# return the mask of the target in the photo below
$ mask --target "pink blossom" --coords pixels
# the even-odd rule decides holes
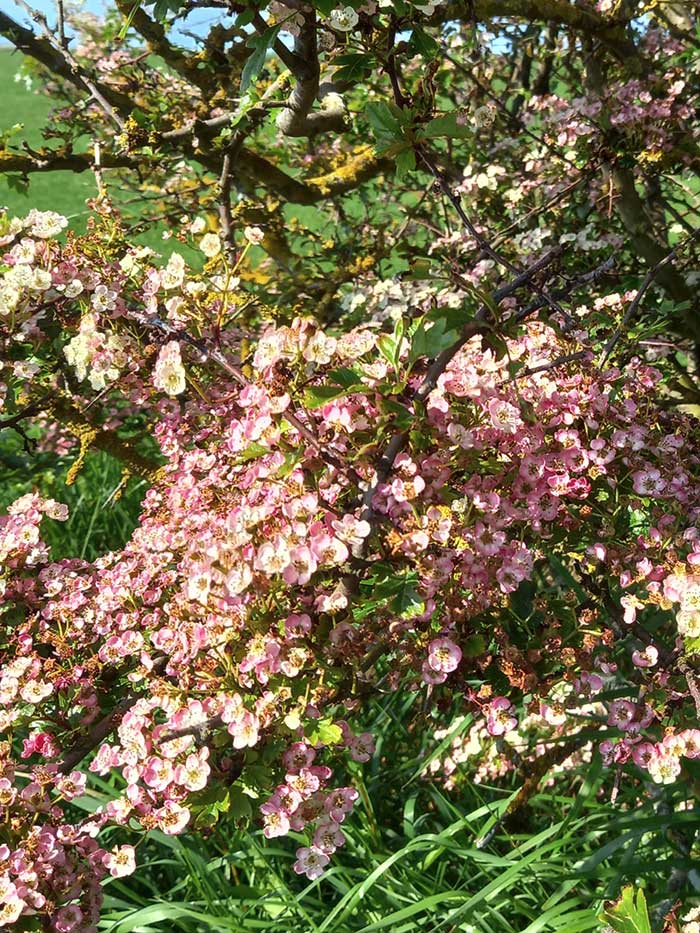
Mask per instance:
[[[462,650],[451,639],[444,637],[432,640],[429,645],[428,662],[432,670],[441,673],[452,673],[458,666],[462,657]]]
[[[123,877],[132,874],[136,868],[135,850],[133,846],[127,845],[116,846],[108,853],[104,856],[104,864],[112,877]]]
[[[375,750],[375,744],[371,733],[363,733],[349,739],[349,744],[350,752],[353,760],[360,762],[368,762]]]
[[[511,701],[504,697],[495,697],[488,706],[487,719],[487,728],[489,733],[494,736],[499,736],[511,731],[517,727],[517,718],[513,715]]]
[[[293,866],[293,870],[298,874],[305,874],[310,880],[314,880],[320,877],[323,873],[330,860],[329,856],[321,849],[314,845],[310,847],[303,847],[298,849],[296,853],[297,859]]]

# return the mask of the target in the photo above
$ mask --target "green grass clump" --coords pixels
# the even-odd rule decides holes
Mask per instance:
[[[123,487],[121,466],[115,459],[102,452],[90,452],[73,485],[67,486],[65,480],[71,462],[48,453],[26,453],[18,436],[6,429],[0,436],[0,514],[18,497],[35,491],[48,498],[53,498],[68,505],[70,514],[66,523],[46,518],[42,520],[42,536],[50,548],[52,559],[73,558],[92,560],[107,552],[120,548],[126,543],[138,521],[140,504],[147,487],[144,480],[132,478]]]

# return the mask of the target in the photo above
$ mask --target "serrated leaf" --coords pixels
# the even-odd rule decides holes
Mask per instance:
[[[645,896],[641,888],[636,891],[636,900],[633,886],[628,886],[623,889],[620,899],[612,907],[606,908],[600,916],[600,919],[608,924],[618,933],[651,933],[651,926]]]
[[[367,77],[371,71],[374,64],[374,59],[366,54],[360,53],[348,53],[340,56],[334,60],[334,64],[337,66],[333,76],[334,82],[343,82],[356,83]]]
[[[456,138],[466,139],[474,137],[474,130],[472,126],[467,123],[461,123],[457,113],[450,113],[434,118],[420,128],[417,134],[418,139],[449,138]]]
[[[246,42],[247,47],[252,48],[253,52],[246,62],[241,75],[241,94],[245,93],[250,84],[259,76],[265,64],[268,51],[278,37],[281,25],[268,28],[262,35],[252,37]]]
[[[365,109],[365,113],[372,129],[377,136],[387,136],[390,138],[397,138],[401,136],[401,124],[398,116],[388,103],[380,101],[378,102],[370,102]]]
[[[307,739],[311,745],[323,745],[328,746],[338,744],[342,739],[342,729],[329,719],[322,719],[317,722],[312,732],[307,734]]]
[[[29,186],[30,182],[29,177],[15,174],[7,174],[4,176],[9,188],[22,196],[27,196],[29,192]]]
[[[391,602],[391,609],[399,615],[404,616],[408,616],[417,614],[422,611],[424,604],[420,598],[415,588],[409,580],[408,573],[401,581],[400,587]]]
[[[416,159],[414,150],[410,146],[396,153],[395,161],[396,175],[395,173],[396,180],[401,181],[411,171],[415,170],[416,166]]]

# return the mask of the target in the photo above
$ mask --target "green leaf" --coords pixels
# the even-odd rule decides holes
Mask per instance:
[[[8,187],[22,196],[27,196],[29,192],[29,177],[25,175],[11,174],[4,175]]]
[[[250,84],[258,77],[264,67],[268,51],[279,35],[281,25],[277,25],[268,29],[260,35],[249,38],[246,45],[254,50],[246,62],[241,75],[241,94],[245,93]]]
[[[411,171],[415,170],[416,166],[416,161],[414,149],[406,147],[396,154],[395,164],[396,166],[396,180],[401,181]]]
[[[436,39],[420,27],[415,27],[408,42],[409,50],[415,54],[422,55],[429,59],[434,57],[439,50],[440,46]]]
[[[414,416],[405,406],[389,398],[382,398],[379,403],[381,411],[393,415],[393,425],[400,431],[408,430],[414,424]]]
[[[447,319],[443,317],[433,321],[423,320],[414,334],[409,355],[409,365],[422,357],[432,359],[436,358],[442,351],[452,346],[459,340],[460,330],[451,328]]]
[[[334,62],[337,66],[332,79],[337,82],[342,82],[357,83],[363,80],[370,74],[375,63],[373,58],[363,53],[349,53],[338,57]]]
[[[400,580],[399,587],[390,605],[392,610],[402,616],[410,616],[420,613],[423,609],[424,605],[411,581],[413,574],[406,574]]]
[[[241,28],[250,24],[255,16],[255,9],[251,7],[251,8],[243,10],[236,18],[234,25],[235,28]]]
[[[306,408],[311,409],[319,408],[333,400],[351,393],[353,387],[321,385],[307,388],[304,392],[304,404]],[[353,388],[355,392],[362,391],[365,387],[361,385],[357,385]]]
[[[367,104],[365,111],[367,118],[374,133],[378,137],[400,138],[401,134],[401,129],[400,114],[396,114],[396,108],[392,108],[388,103],[381,101],[379,102],[371,102]]]
[[[416,257],[410,261],[409,279],[414,280],[423,280],[431,278],[433,274],[432,270],[433,266],[430,258],[426,257]]]
[[[181,0],[156,0],[153,10],[153,16],[157,21],[161,22],[166,19],[167,15],[171,12],[177,14],[180,10],[182,5]]]
[[[342,729],[329,719],[322,719],[317,721],[312,732],[306,735],[310,745],[317,745],[321,744],[327,746],[338,744],[342,739]]]
[[[376,142],[376,152],[379,154],[391,152],[395,154],[406,146],[407,141],[403,130],[409,126],[413,116],[412,111],[402,110],[385,102],[371,102],[365,107],[365,112]]]
[[[244,450],[239,453],[237,458],[239,462],[245,462],[256,459],[270,453],[270,448],[254,441]]]
[[[619,933],[651,933],[651,926],[646,902],[643,890],[638,888],[636,899],[633,886],[628,886],[623,889],[620,899],[612,907],[606,908],[600,916],[601,921],[606,923]]]
[[[474,137],[474,128],[468,123],[460,123],[458,113],[455,112],[434,118],[422,127],[417,133],[418,139],[430,139],[443,137],[468,139]]]
[[[277,472],[276,477],[283,478],[289,475],[295,468],[303,458],[303,453],[300,451],[291,451],[285,455],[283,464],[282,465]]]
[[[494,333],[488,333],[482,337],[483,344],[491,349],[494,354],[496,360],[499,361],[508,355],[508,344],[504,338]]]
[[[402,343],[404,332],[404,325],[403,321],[400,317],[395,324],[394,330],[392,334],[381,334],[377,340],[377,347],[384,358],[392,365],[395,370],[398,370],[400,359]]]
[[[370,598],[358,607],[354,614],[355,618],[362,618],[383,604],[389,602],[391,610],[400,615],[409,615],[421,610],[423,603],[417,592],[418,574],[414,571],[407,571],[397,574],[386,564],[376,564],[376,574],[361,583],[362,588],[370,591]]]
[[[349,389],[359,385],[361,381],[361,377],[355,371],[348,367],[342,367],[331,371],[327,374],[331,380],[344,388]]]
[[[461,640],[460,644],[464,656],[468,658],[475,658],[485,654],[488,647],[485,638],[481,635],[473,635],[465,639]]]
[[[230,788],[228,796],[229,805],[228,810],[229,814],[237,824],[248,820],[252,815],[252,804],[249,796],[245,794],[239,786],[235,785]]]

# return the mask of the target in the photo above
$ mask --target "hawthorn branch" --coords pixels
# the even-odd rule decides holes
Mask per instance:
[[[250,185],[263,186],[285,201],[306,205],[312,205],[332,197],[341,195],[353,190],[368,180],[391,168],[392,164],[390,160],[376,156],[372,144],[362,147],[347,159],[344,164],[328,173],[304,179],[297,179],[278,168],[275,164],[249,149],[243,148],[237,158],[237,165],[245,182]]]
[[[59,43],[64,49],[67,48],[68,42],[65,32],[65,20],[63,0],[56,0],[57,23],[58,37]]]
[[[131,473],[142,477],[153,483],[160,475],[160,465],[142,456],[129,444],[122,440],[112,431],[104,430],[91,424],[87,417],[66,398],[59,396],[55,396],[48,400],[45,409],[49,413],[75,436],[81,444],[81,454],[77,463],[81,462],[80,457],[84,455],[84,449],[92,447],[107,453],[116,458]]]
[[[574,736],[561,743],[556,744],[533,761],[527,763],[527,773],[522,774],[523,782],[518,792],[502,814],[485,834],[476,840],[475,845],[476,849],[483,849],[492,841],[505,822],[527,805],[536,792],[540,783],[551,768],[563,762],[588,740],[579,736]]]
[[[52,68],[54,72],[66,78],[77,87],[87,90],[92,97],[101,107],[107,116],[124,132],[125,122],[124,114],[130,112],[132,105],[128,98],[115,92],[94,80],[84,68],[76,60],[65,44],[54,36],[44,15],[30,6],[25,0],[15,0],[32,19],[42,27],[45,39],[63,62],[63,67],[57,72]],[[35,38],[33,33],[28,31],[31,36]]]
[[[167,37],[163,25],[149,17],[138,4],[134,5],[133,0],[115,0],[117,8],[126,21],[142,36],[151,51],[162,58],[172,69],[190,84],[206,92],[210,87],[211,83],[206,76],[206,71],[197,69],[197,59],[184,53],[182,50],[171,44]]]
[[[482,21],[505,17],[522,20],[549,23],[567,27],[585,36],[592,36],[604,43],[629,70],[638,71],[639,53],[628,35],[628,26],[633,18],[632,14],[615,17],[604,16],[585,6],[572,3],[567,0],[455,0],[438,8],[429,21],[435,24],[456,21]]]
[[[99,720],[89,727],[84,737],[71,748],[66,750],[57,762],[57,769],[59,773],[69,772],[102,743],[114,730],[119,724],[124,715],[130,710],[142,696],[129,691],[127,696]],[[152,674],[157,675],[163,671],[167,663],[167,658],[161,656],[156,659],[153,665]]]
[[[696,673],[690,666],[688,662],[685,658],[681,657],[678,661],[678,668],[684,676],[691,696],[695,706],[696,716],[700,719],[700,687],[696,678]]]
[[[439,189],[452,205],[468,233],[474,238],[481,250],[481,254],[477,258],[489,257],[498,265],[519,276],[525,273],[509,260],[496,251],[486,238],[480,234],[464,210],[461,199],[449,184],[447,179],[430,157],[423,147],[417,146],[415,152],[434,178]],[[571,317],[549,293],[534,282],[532,282],[533,289],[553,311],[560,314],[569,324],[573,323]]]
[[[130,694],[94,725],[90,728],[84,738],[62,755],[57,764],[59,773],[67,773],[73,770],[82,760],[102,743],[112,733],[128,710],[136,703],[138,697]]]
[[[573,280],[565,289],[561,289],[555,290],[552,294],[557,300],[566,298],[576,289],[585,286],[593,284],[598,280],[612,271],[615,265],[615,257],[609,257],[596,267]],[[530,316],[534,311],[538,310],[544,306],[544,301],[539,299],[517,312],[516,317],[516,321],[521,321]]]
[[[24,154],[7,151],[0,151],[0,173],[18,172],[24,175],[56,171],[70,171],[76,173],[94,170],[94,153],[88,152],[73,153],[68,147],[57,150],[43,149]],[[101,154],[100,168],[136,168],[134,160],[129,156],[122,154],[118,155],[109,152]]]
[[[48,38],[38,36],[31,30],[21,25],[4,12],[0,10],[0,35],[7,39],[16,49],[43,65],[56,76],[64,79],[83,90],[84,86],[66,59],[62,49],[56,47]],[[102,87],[100,92],[116,106],[123,107],[128,103],[128,99],[109,88]]]
[[[294,76],[295,84],[284,109],[280,112],[276,120],[277,127],[284,135],[294,137],[310,137],[322,132],[342,132],[346,127],[346,110],[341,96],[335,92],[332,85],[320,85],[320,69],[317,44],[317,27],[315,11],[311,9],[303,14],[303,25],[295,39],[293,53],[277,40],[273,47],[275,52]],[[268,25],[258,13],[252,23],[258,31],[265,31]],[[321,111],[310,112],[318,96],[321,103]]]
[[[648,271],[637,293],[627,309],[619,326],[606,344],[600,358],[598,365],[602,367],[610,356],[621,337],[628,327],[638,310],[646,292],[667,266],[671,265],[683,249],[700,236],[700,227],[680,242]]]
[[[231,204],[231,154],[227,151],[223,158],[221,175],[219,181],[219,196],[218,201],[219,207],[218,211],[222,238],[225,245],[224,251],[228,262],[230,262],[235,251],[234,232]]]

